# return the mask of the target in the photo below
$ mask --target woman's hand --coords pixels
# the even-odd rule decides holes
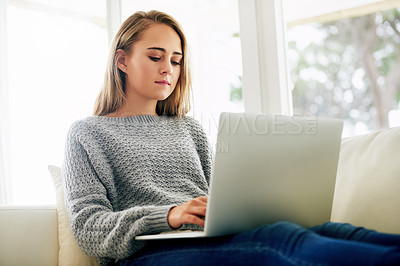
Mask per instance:
[[[175,229],[180,227],[181,225],[189,223],[199,225],[204,227],[205,218],[207,202],[207,197],[198,197],[187,202],[183,204],[172,208],[168,215],[168,222],[171,227]]]

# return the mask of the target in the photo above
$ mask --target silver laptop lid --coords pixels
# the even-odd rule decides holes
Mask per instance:
[[[291,117],[279,115],[246,114],[242,113],[222,113],[220,117],[215,159],[207,209],[205,233],[210,236],[241,232],[262,225],[282,221],[290,221],[307,227],[325,222],[330,219],[343,123],[339,120],[310,117]]]

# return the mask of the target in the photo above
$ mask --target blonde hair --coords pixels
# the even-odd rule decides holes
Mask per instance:
[[[103,86],[97,98],[95,103],[93,115],[101,116],[106,115],[115,111],[120,107],[125,99],[125,73],[120,70],[117,66],[116,57],[116,50],[121,49],[127,53],[129,53],[132,46],[135,42],[139,41],[141,37],[141,33],[154,23],[166,24],[176,31],[180,38],[183,57],[181,62],[180,75],[174,90],[168,98],[158,101],[156,107],[156,112],[158,115],[183,116],[190,110],[190,104],[191,82],[188,60],[186,39],[180,26],[171,16],[159,11],[152,10],[148,12],[139,11],[130,16],[121,26],[114,39],[111,48],[106,69]]]

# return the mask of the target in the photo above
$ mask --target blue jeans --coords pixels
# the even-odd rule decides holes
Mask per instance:
[[[152,242],[145,250],[131,257],[118,262],[119,266],[136,265],[233,265],[400,265],[400,235],[385,234],[346,224],[328,223],[308,229],[303,228],[290,222],[280,222],[275,224],[263,226],[237,235],[203,239],[160,240]]]

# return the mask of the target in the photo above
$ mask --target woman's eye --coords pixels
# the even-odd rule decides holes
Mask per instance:
[[[157,57],[155,57],[149,56],[150,59],[155,62],[159,61],[161,58]]]
[[[157,62],[162,59],[160,58],[162,57],[157,57],[149,56],[150,60],[155,61],[153,62]],[[181,61],[171,61],[171,64],[175,66],[182,64],[179,62]]]

